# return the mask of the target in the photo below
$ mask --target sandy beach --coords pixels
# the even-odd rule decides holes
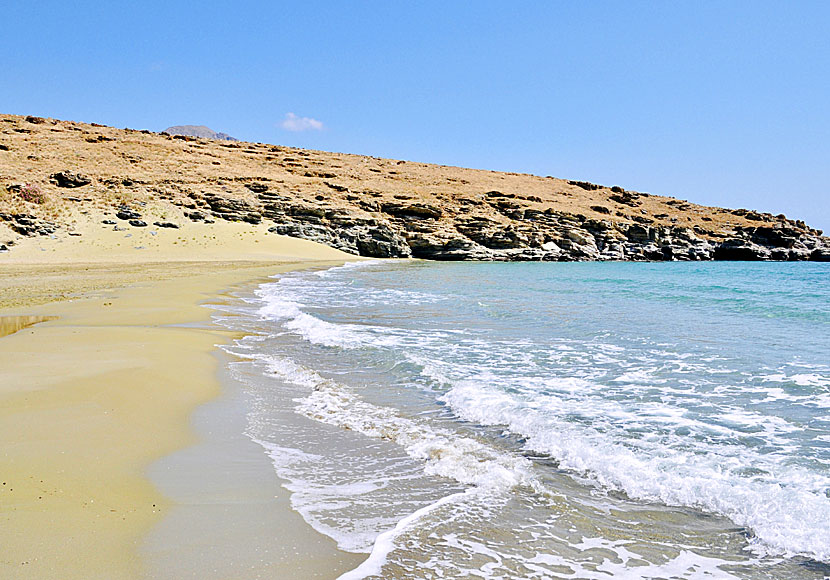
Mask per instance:
[[[0,580],[617,580],[830,580],[830,91],[822,66],[830,62],[830,2],[748,3],[533,2],[520,4],[423,2],[215,3],[197,7],[181,2],[94,3],[5,1],[0,108]]]
[[[285,238],[233,223],[210,229],[211,242],[203,244],[196,224],[174,232],[141,232],[124,245],[123,233],[104,230],[92,220],[82,222],[83,237],[63,236],[24,241],[13,253],[0,255],[0,310],[6,335],[0,338],[0,445],[2,449],[0,573],[4,578],[56,578],[227,577],[256,577],[265,570],[283,577],[310,577],[352,567],[357,558],[337,552],[333,543],[312,531],[288,507],[286,496],[267,462],[233,426],[220,429],[236,442],[229,445],[209,426],[194,430],[193,411],[222,394],[216,346],[234,338],[228,331],[211,326],[207,303],[225,300],[229,290],[290,269],[334,264],[353,257],[313,243]],[[282,547],[281,552],[240,560],[240,569],[208,571],[205,567],[188,569],[189,556],[194,559],[232,536],[243,542],[271,526],[268,545]],[[241,473],[209,484],[211,472],[236,460]],[[165,519],[189,501],[189,525],[165,525]],[[198,460],[157,463],[173,452],[195,448]],[[166,491],[148,476],[149,466],[164,465]],[[213,415],[213,421],[239,421],[232,403]],[[209,536],[196,531],[232,520],[235,527]],[[157,529],[165,544],[154,549],[147,536]],[[179,567],[174,570],[164,567],[164,548]],[[215,493],[222,486],[235,492],[223,502]],[[224,515],[215,522],[211,513],[218,508]],[[186,493],[192,482],[194,495]]]

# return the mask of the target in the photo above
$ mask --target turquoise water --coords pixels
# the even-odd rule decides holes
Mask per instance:
[[[247,434],[263,446],[292,493],[292,504],[312,526],[337,540],[342,549],[370,554],[365,564],[344,578],[822,578],[830,572],[830,270],[824,264],[752,263],[439,263],[361,262],[323,271],[290,273],[262,286],[225,320],[250,334],[230,349],[242,358],[235,369],[255,399]]]

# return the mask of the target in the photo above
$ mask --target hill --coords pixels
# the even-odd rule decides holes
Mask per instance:
[[[33,117],[0,115],[0,245],[10,249],[21,236],[70,235],[78,220],[107,220],[101,227],[143,228],[175,227],[185,221],[207,225],[217,220],[269,225],[272,233],[308,239],[363,256],[466,260],[830,260],[830,240],[800,220],[749,210],[702,206],[683,200],[560,178],[480,170],[255,143],[216,140]]]
[[[239,140],[224,133],[214,131],[206,126],[186,125],[170,126],[162,132],[171,135],[183,135],[197,137],[205,139],[209,139],[227,141],[237,141]]]

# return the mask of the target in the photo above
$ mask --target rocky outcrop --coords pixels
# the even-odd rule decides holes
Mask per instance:
[[[91,183],[91,179],[88,177],[79,173],[75,173],[68,171],[63,171],[51,175],[50,178],[58,187],[67,188],[75,188],[82,187]]]
[[[45,236],[53,234],[58,228],[56,224],[36,217],[29,214],[20,214],[0,213],[0,221],[4,222],[15,232],[21,235],[28,236]]]
[[[290,213],[270,217],[277,223],[268,230],[274,233],[306,239],[330,246],[352,254],[375,257],[412,257],[412,251],[406,240],[387,223],[371,218],[356,217],[339,211],[320,212],[315,208],[304,208],[300,206],[290,206]]]
[[[500,222],[484,216],[459,216],[450,223],[437,219],[446,213],[437,207],[409,204],[386,204],[376,207],[361,205],[352,212],[341,210],[334,211],[310,205],[299,205],[284,201],[280,204],[270,203],[262,216],[277,223],[269,229],[275,233],[312,240],[355,254],[374,257],[412,257],[436,260],[536,261],[640,261],[775,260],[794,261],[799,260],[830,261],[830,239],[821,236],[819,231],[796,227],[792,222],[782,222],[777,225],[738,229],[725,236],[716,232],[697,231],[679,226],[654,226],[594,219],[562,212],[514,211],[510,223]]]

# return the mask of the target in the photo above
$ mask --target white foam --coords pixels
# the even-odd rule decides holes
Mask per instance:
[[[661,501],[666,504],[696,507],[727,516],[738,524],[750,527],[760,541],[753,545],[759,552],[790,555],[803,554],[823,560],[830,559],[830,502],[824,493],[830,486],[830,478],[794,465],[782,465],[778,458],[767,458],[743,447],[702,446],[698,454],[674,448],[671,437],[652,437],[621,443],[587,425],[565,421],[557,411],[555,398],[538,397],[526,402],[475,381],[466,381],[457,385],[444,396],[444,400],[465,420],[487,425],[502,425],[526,438],[528,449],[549,454],[560,462],[560,467],[574,471],[606,487],[623,491],[633,498]],[[735,473],[746,466],[761,466],[771,475],[746,478]],[[625,417],[627,428],[631,427],[630,417]]]
[[[288,481],[282,485],[291,493],[291,506],[310,525],[319,532],[333,539],[341,550],[355,553],[368,552],[373,545],[379,529],[395,524],[393,519],[351,516],[346,523],[338,513],[353,513],[354,499],[382,488],[385,482],[363,481],[351,484],[324,484],[313,477],[319,473],[319,466],[324,459],[322,456],[306,453],[298,449],[283,447],[255,438],[253,440],[264,448],[270,457],[278,475]]]
[[[816,387],[830,387],[830,378],[814,373],[798,373],[791,375],[780,372],[764,375],[759,375],[758,378],[768,382],[789,383],[799,386]]]
[[[701,555],[690,549],[682,548],[656,562],[651,562],[631,549],[633,542],[629,540],[610,540],[599,537],[583,537],[577,542],[570,542],[562,538],[555,538],[572,556],[568,557],[554,551],[545,551],[541,544],[529,545],[523,542],[512,545],[460,533],[452,532],[441,535],[419,563],[424,577],[445,578],[479,578],[489,580],[512,578],[547,580],[554,578],[569,578],[581,580],[606,580],[611,577],[626,580],[704,579],[735,580],[740,578],[724,570],[724,566],[739,563],[743,566],[757,565],[758,561],[743,559],[739,562]],[[465,502],[481,502],[475,496],[479,490],[473,489],[449,496],[404,518],[397,526],[379,537],[369,557],[358,567],[340,576],[337,580],[358,580],[369,577],[384,577],[384,566],[395,561],[392,556],[401,548],[406,535],[420,526],[438,510],[454,503],[463,508]]]
[[[272,283],[261,286],[257,291],[262,303],[257,313],[263,318],[279,322],[283,329],[296,334],[312,344],[347,349],[372,347],[377,348],[388,348],[401,345],[412,338],[412,333],[399,331],[379,325],[338,323],[326,321],[306,311],[302,299],[308,300],[308,296],[296,296],[290,289],[291,283],[296,282],[297,278],[285,278],[276,283]],[[400,301],[419,303],[436,300],[436,296],[391,290],[383,293],[382,299],[386,300],[397,292],[403,295]],[[421,340],[430,338],[434,340],[438,336],[420,336]]]
[[[424,473],[450,478],[464,484],[482,487],[510,487],[518,485],[536,485],[530,471],[532,464],[528,459],[499,452],[469,437],[461,437],[448,431],[432,427],[426,421],[401,416],[393,409],[377,406],[366,402],[337,382],[329,380],[289,359],[275,357],[271,360],[270,369],[282,378],[312,390],[308,396],[298,401],[297,411],[310,418],[355,431],[371,437],[392,441],[404,448],[410,457],[424,462]]]
[[[358,260],[347,262],[341,265],[317,271],[314,273],[317,277],[326,278],[346,272],[350,271],[363,269],[377,266],[384,265],[384,261],[368,259],[370,260]],[[274,276],[279,277],[280,275]]]
[[[467,491],[447,496],[414,512],[406,517],[400,520],[394,528],[377,536],[370,554],[368,558],[356,568],[339,576],[337,580],[357,580],[375,575],[380,575],[389,555],[395,548],[395,539],[415,524],[422,518],[446,504],[456,501],[468,494],[476,492],[472,490]]]
[[[297,400],[296,411],[309,418],[399,445],[409,457],[421,463],[423,475],[444,477],[486,493],[503,493],[516,486],[541,487],[531,473],[532,463],[523,457],[499,452],[476,440],[432,427],[425,420],[404,417],[394,410],[367,403],[343,386],[285,357],[265,357],[269,371],[285,381],[300,387],[309,394]],[[389,530],[390,521],[386,519],[351,521],[348,526],[332,524],[330,510],[348,507],[348,499],[379,489],[374,482],[343,485],[323,485],[313,480],[314,464],[319,464],[320,458],[260,441],[269,452],[280,475],[291,482],[285,486],[292,491],[292,506],[316,529],[333,538],[343,550],[359,552],[372,545],[372,555],[367,562],[366,567],[381,565],[386,553],[393,548],[394,537],[409,525],[435,508],[453,500],[449,496],[416,510],[396,523],[393,529]]]

